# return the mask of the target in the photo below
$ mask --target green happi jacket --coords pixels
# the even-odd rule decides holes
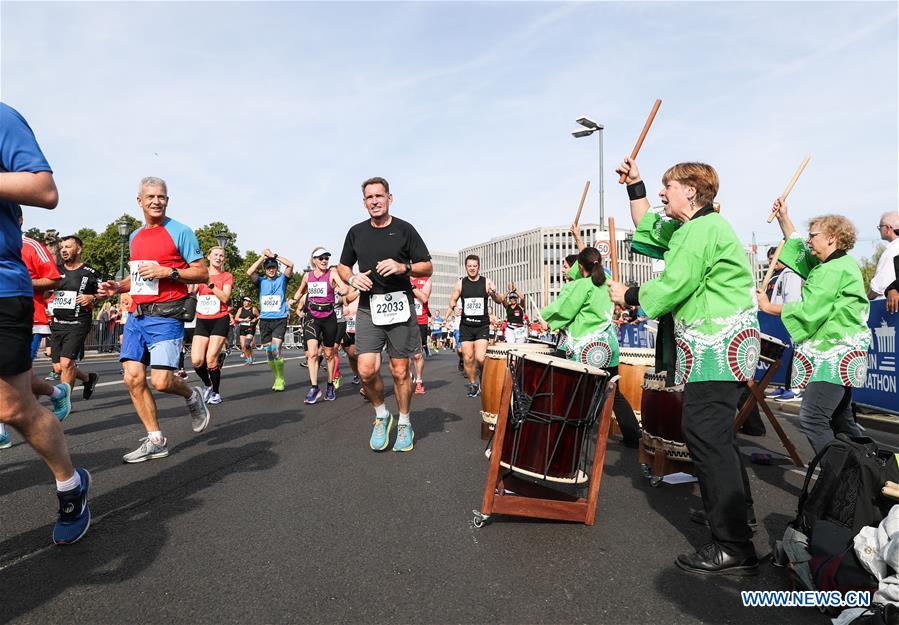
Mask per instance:
[[[810,251],[799,234],[794,233],[784,245],[780,260],[804,278],[801,301],[788,303],[783,306],[781,314],[782,320],[796,345],[791,383],[794,388],[804,388],[809,382],[827,382],[846,387],[864,387],[867,375],[867,354],[871,336],[867,323],[869,304],[860,270],[856,261],[843,252],[836,252],[822,264]]]
[[[676,351],[675,384],[705,381],[746,381],[755,374],[760,348],[760,339],[754,283],[746,254],[734,231],[720,215],[707,205],[689,221],[680,225],[648,210],[638,227],[641,242],[648,242],[645,253],[661,251],[665,264],[663,274],[639,287],[639,302],[649,317],[656,318],[670,312],[674,317]],[[638,234],[634,235],[634,243],[638,243]]]
[[[565,285],[556,300],[541,310],[540,314],[553,331],[562,330],[564,334],[560,348],[564,349],[568,358],[600,368],[613,367],[619,365],[619,347],[617,337],[617,326],[612,322],[614,305],[610,298],[607,285],[596,287],[590,278],[580,276],[579,267],[576,263],[568,273],[572,280]]]

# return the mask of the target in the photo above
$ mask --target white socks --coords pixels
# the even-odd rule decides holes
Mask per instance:
[[[389,414],[385,404],[378,405],[380,406],[375,406],[376,418],[382,419],[387,418]]]
[[[151,432],[148,432],[148,436],[150,441],[157,445],[161,445],[165,444],[165,439],[163,436],[161,431],[155,431]]]
[[[81,487],[81,479],[79,474],[76,470],[71,477],[64,481],[56,481],[57,491],[62,493],[70,491]]]
[[[398,425],[411,425],[410,417],[410,413],[399,413],[398,418]]]

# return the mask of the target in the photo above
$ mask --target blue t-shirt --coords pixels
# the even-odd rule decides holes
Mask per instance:
[[[258,281],[257,286],[259,290],[260,314],[260,319],[278,319],[287,318],[289,314],[286,298],[287,284],[287,279],[284,274],[279,274],[275,278],[271,279],[266,276],[261,276]]]
[[[52,171],[38,144],[32,131],[24,118],[14,109],[0,102],[0,172],[33,172]],[[33,287],[28,271],[21,258],[22,235],[18,220],[21,209],[17,204],[0,198],[0,298],[25,296],[30,298],[33,294]]]

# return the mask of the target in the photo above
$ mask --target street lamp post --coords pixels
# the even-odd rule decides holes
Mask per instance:
[[[604,209],[604,190],[603,167],[603,134],[604,126],[587,117],[579,117],[576,122],[585,128],[571,133],[576,138],[580,138],[590,136],[597,131],[599,135],[599,178],[598,182],[599,194],[599,220],[601,230],[605,228]]]
[[[128,221],[123,216],[115,223],[120,237],[120,265],[118,275],[118,280],[123,280],[125,276],[124,265],[124,254],[125,242],[130,234]]]
[[[225,250],[227,250],[227,247],[233,238],[231,234],[224,230],[221,230],[214,235],[219,246]]]

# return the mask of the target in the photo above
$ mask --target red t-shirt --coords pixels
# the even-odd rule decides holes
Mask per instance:
[[[41,279],[60,279],[61,275],[51,253],[44,244],[29,237],[23,236],[22,257],[32,280]],[[41,293],[35,293],[33,298],[34,306],[33,325],[49,325],[50,321],[47,312],[47,304],[52,296],[52,291],[46,291]]]
[[[165,278],[148,281],[142,280],[137,272],[139,265],[145,263],[157,264],[164,267],[182,269],[188,268],[190,263],[203,257],[194,232],[186,226],[167,217],[162,225],[154,227],[144,226],[132,233],[130,243],[130,264],[131,286],[130,291],[133,301],[130,311],[138,304],[173,301],[185,298],[188,293],[186,284]]]
[[[429,324],[429,307],[427,303],[423,303],[413,296],[416,315],[418,325],[425,325]],[[424,277],[410,277],[410,281],[415,289],[421,290],[430,278]]]
[[[197,292],[198,303],[197,306],[197,318],[204,319],[216,319],[229,315],[229,309],[226,303],[221,301],[206,284],[201,284]],[[209,281],[221,290],[227,285],[231,285],[233,289],[234,280],[233,275],[227,272],[223,272],[214,275],[210,275]],[[215,310],[216,304],[219,309],[214,312],[209,312]]]

